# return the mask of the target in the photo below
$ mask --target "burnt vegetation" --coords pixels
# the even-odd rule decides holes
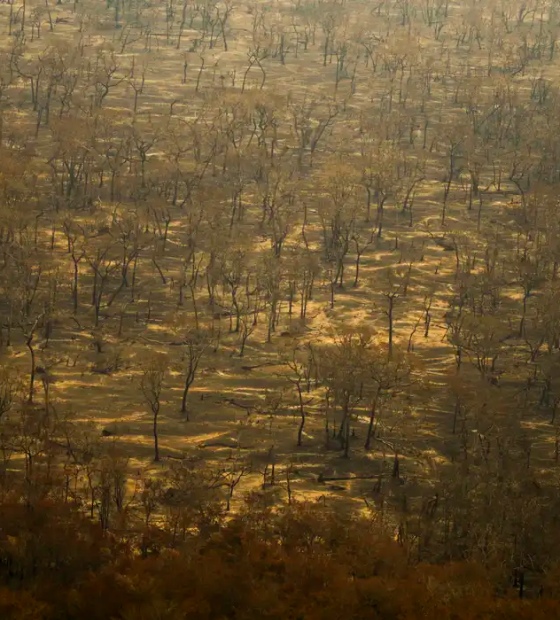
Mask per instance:
[[[16,620],[266,617],[299,618],[537,618],[558,615],[560,400],[559,56],[560,4],[555,0],[106,0],[13,1],[0,5],[0,612]]]

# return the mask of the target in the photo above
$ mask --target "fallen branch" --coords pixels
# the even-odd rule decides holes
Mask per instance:
[[[326,477],[322,475],[324,474],[319,474],[317,481],[318,484],[323,484],[327,482],[345,481],[360,480],[364,480],[375,479],[379,476],[375,475],[352,476],[336,476]]]
[[[242,366],[241,369],[247,371],[251,371],[251,370],[263,367],[270,367],[282,365],[281,363],[277,362],[267,362],[263,363],[249,366]]]
[[[197,446],[200,448],[209,448],[216,447],[232,449],[245,450],[250,450],[254,449],[254,446],[242,446],[237,444],[233,444],[222,442],[211,442],[209,443],[202,443]]]
[[[241,403],[239,403],[232,399],[228,398],[224,398],[221,402],[226,403],[249,412],[255,409],[256,408],[252,405],[245,405]]]

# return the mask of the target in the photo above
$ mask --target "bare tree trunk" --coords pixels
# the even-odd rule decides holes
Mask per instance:
[[[153,412],[153,426],[154,448],[154,460],[159,463],[160,460],[159,446],[158,433],[158,426],[159,404]]]

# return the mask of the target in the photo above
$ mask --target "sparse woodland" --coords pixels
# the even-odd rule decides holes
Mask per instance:
[[[238,618],[556,618],[560,551],[560,140],[560,3],[556,0],[75,0],[16,0],[0,4],[0,580],[0,612],[15,620],[189,618]],[[53,586],[67,589],[58,607],[48,590]],[[185,588],[195,580],[201,599]],[[516,603],[510,597],[543,599]]]

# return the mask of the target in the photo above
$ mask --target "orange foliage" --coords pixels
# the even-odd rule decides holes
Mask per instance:
[[[179,548],[168,548],[162,535],[157,552],[147,553],[129,531],[120,538],[102,532],[68,504],[44,503],[31,508],[17,502],[0,506],[0,619],[5,620],[164,620],[338,620],[342,618],[350,620],[536,620],[560,617],[556,572],[550,572],[542,598],[519,600],[514,589],[510,598],[497,597],[485,569],[472,563],[430,564],[410,565],[407,551],[383,534],[375,524],[366,520],[341,516],[316,505],[298,504],[274,514],[254,504],[210,534],[196,534]]]

